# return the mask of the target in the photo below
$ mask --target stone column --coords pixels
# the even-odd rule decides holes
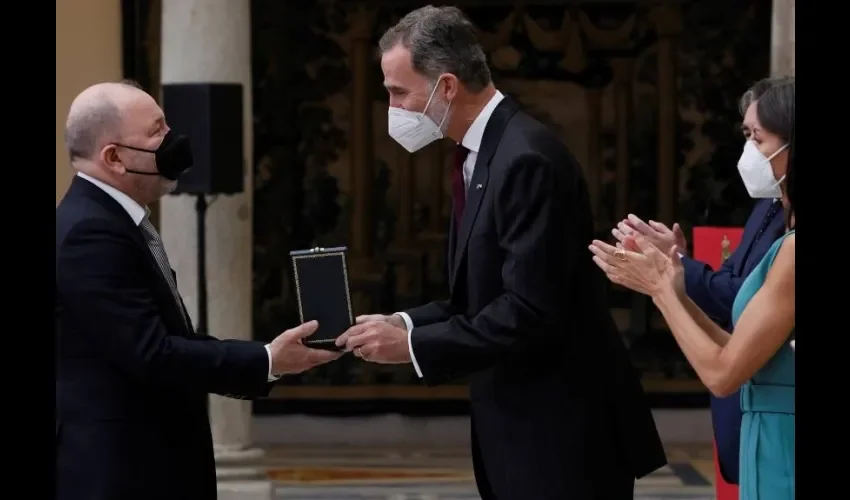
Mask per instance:
[[[656,196],[657,204],[656,219],[670,225],[673,221],[678,192],[675,181],[676,177],[676,144],[675,137],[678,114],[676,94],[676,57],[677,51],[676,40],[681,31],[681,17],[677,6],[673,2],[666,1],[658,3],[649,14],[658,34],[657,55],[658,76],[657,95],[658,100],[657,189]]]
[[[776,76],[784,76],[795,75],[795,0],[773,0],[771,44],[771,75]]]
[[[253,141],[252,131],[250,25],[250,0],[162,0],[162,84],[207,82],[212,83],[238,83],[243,85],[244,95],[243,135],[245,147],[244,192],[236,195],[223,195],[213,198],[207,213],[207,262],[209,334],[220,339],[252,339],[252,173],[251,164]],[[178,275],[178,285],[193,321],[197,324],[197,255],[195,198],[187,195],[166,196],[161,203],[161,233],[171,263]],[[210,415],[217,460],[252,458],[260,456],[262,451],[251,447],[251,403],[212,395],[210,399]]]

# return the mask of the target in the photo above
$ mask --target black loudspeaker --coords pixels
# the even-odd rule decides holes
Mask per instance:
[[[232,194],[242,192],[244,183],[243,106],[242,84],[218,83],[163,84],[163,110],[169,127],[178,133],[186,135],[190,140],[194,160],[192,168],[180,176],[175,193],[202,194]]]

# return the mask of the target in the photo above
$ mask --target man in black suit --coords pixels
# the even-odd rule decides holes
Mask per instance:
[[[56,290],[55,294],[57,499],[93,500],[216,499],[215,463],[207,407],[209,392],[246,400],[267,395],[274,380],[282,374],[297,373],[336,358],[337,354],[305,348],[299,341],[317,329],[314,321],[286,331],[269,344],[247,341],[224,341],[194,334],[159,236],[148,218],[147,206],[175,188],[178,175],[192,164],[188,140],[170,130],[161,109],[147,93],[128,83],[105,83],[88,88],[73,101],[66,124],[66,142],[72,165],[78,173],[56,211]]]
[[[478,489],[484,500],[616,500],[633,498],[634,481],[666,464],[665,455],[637,375],[610,314],[602,277],[585,253],[594,233],[587,187],[579,165],[554,133],[524,112],[494,87],[483,51],[468,20],[455,7],[426,7],[410,13],[380,39],[381,64],[390,100],[388,133],[411,153],[444,135],[458,143],[452,178],[454,211],[451,223],[448,261],[451,298],[388,316],[365,316],[337,341],[366,361],[382,363],[410,363],[427,384],[438,384],[468,376],[472,409],[472,452]]]

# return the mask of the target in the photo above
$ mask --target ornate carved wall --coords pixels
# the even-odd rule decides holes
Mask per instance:
[[[667,222],[678,220],[686,229],[695,224],[742,224],[751,204],[737,177],[735,165],[742,145],[736,99],[752,82],[770,73],[771,0],[715,0],[711,1],[590,2],[540,6],[532,2],[457,2],[475,22],[488,54],[497,86],[558,132],[583,165],[594,203],[597,228],[603,238],[614,221],[631,212]],[[372,2],[252,0],[255,162],[254,211],[254,319],[257,338],[270,338],[297,321],[288,254],[293,249],[346,244],[350,248],[356,313],[389,312],[445,295],[444,261],[450,197],[447,161],[451,144],[436,143],[411,156],[386,135],[386,96],[374,51],[381,33],[415,5],[386,7],[404,2]],[[462,387],[422,388],[411,368],[371,365],[346,357],[315,371],[283,380],[274,394],[310,398],[455,398],[466,394]],[[693,387],[692,374],[649,304],[616,288],[612,294],[615,316],[651,389]],[[158,67],[158,30],[150,28],[142,48],[152,68]],[[157,89],[156,72],[151,71],[149,87]]]
[[[750,206],[734,178],[735,161],[740,148],[735,101],[747,86],[768,73],[770,40],[770,1],[677,2],[569,3],[553,6],[475,5],[464,9],[475,23],[489,56],[498,88],[522,101],[527,110],[558,131],[585,168],[600,233],[629,211],[672,223],[741,223]],[[303,8],[290,2],[254,0],[257,183],[255,221],[255,310],[257,327],[268,337],[296,321],[287,265],[288,250],[316,245],[350,245],[358,313],[394,310],[444,294],[443,257],[450,199],[446,164],[449,144],[435,144],[411,156],[395,145],[386,133],[386,100],[373,50],[381,33],[411,7],[386,8],[378,2],[318,2]],[[410,367],[380,367],[349,358],[283,384],[277,394],[367,397],[403,397],[461,395],[462,391],[442,390],[432,393],[420,387]],[[616,312],[624,334],[650,332],[631,340],[639,364],[656,378],[689,378],[687,367],[665,334],[652,333],[658,319],[636,326],[631,294],[614,291]]]

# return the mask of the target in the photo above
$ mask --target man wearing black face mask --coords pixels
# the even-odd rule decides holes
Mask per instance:
[[[209,392],[244,400],[267,395],[278,375],[298,373],[337,358],[339,354],[306,348],[299,340],[313,333],[318,325],[313,321],[285,332],[268,344],[246,341],[220,341],[212,337],[195,335],[158,233],[149,220],[147,206],[175,188],[178,175],[192,165],[192,157],[188,139],[170,130],[161,109],[149,95],[133,85],[109,83],[86,88],[72,103],[66,126],[66,143],[73,167],[79,172],[56,210],[56,290],[55,294],[57,499],[216,499],[215,467],[207,407]]]
[[[173,192],[176,187],[179,176],[186,170],[191,167],[192,161],[191,149],[187,138],[168,130],[161,139],[156,149],[149,149],[117,143],[113,145],[135,152],[148,153],[144,155],[136,155],[143,168],[148,166],[152,157],[154,170],[144,170],[125,168],[126,172],[149,177],[155,180],[160,187],[159,194],[156,199],[166,194]],[[141,178],[132,178],[139,187],[142,192],[145,185]]]

